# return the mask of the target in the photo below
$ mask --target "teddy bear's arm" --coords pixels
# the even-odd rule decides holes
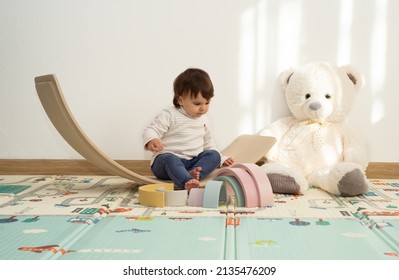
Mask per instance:
[[[291,126],[294,119],[294,118],[290,116],[290,117],[281,118],[271,123],[271,124],[260,131],[259,134],[265,136],[272,136],[278,138],[276,139],[281,139],[282,137],[288,130]]]
[[[292,125],[292,123],[295,119],[292,117],[284,117],[286,118],[281,118],[271,123],[271,124],[260,131],[259,134],[265,136],[270,136],[274,137],[278,140],[277,141],[264,157],[264,161],[268,162],[275,161],[278,157],[280,145],[280,141],[288,130],[289,130]]]

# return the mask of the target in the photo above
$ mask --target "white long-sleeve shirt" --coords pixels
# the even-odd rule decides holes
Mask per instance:
[[[170,108],[165,109],[159,114],[155,118],[150,125],[145,128],[142,137],[145,150],[146,148],[146,144],[153,139],[157,138],[161,139],[164,148],[161,152],[154,153],[151,161],[151,165],[156,156],[162,153],[172,153],[181,158],[187,159],[191,159],[206,150],[212,149],[217,150],[216,146],[212,138],[209,119],[207,115],[203,115],[197,118],[193,118],[186,113],[183,108],[170,107]]]

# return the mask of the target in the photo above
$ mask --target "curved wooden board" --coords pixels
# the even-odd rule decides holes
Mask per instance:
[[[146,184],[161,183],[160,181],[144,176],[138,174],[130,170],[119,164],[104,153],[91,141],[80,127],[74,118],[66,102],[62,93],[61,88],[55,75],[51,74],[49,75],[41,76],[35,78],[35,82],[36,90],[43,107],[54,126],[65,140],[81,155],[94,165],[103,170],[111,174],[133,180],[137,182]]]
[[[222,155],[232,157],[234,160],[234,164],[238,164],[255,163],[262,159],[275,143],[276,139],[275,137],[256,135],[246,134],[242,134],[233,140],[225,149],[221,151]],[[206,182],[219,175],[217,174],[224,168],[220,168],[215,170],[209,175],[200,182],[202,186],[206,185]]]
[[[227,146],[221,153],[226,156],[231,156],[234,160],[234,164],[255,163],[262,159],[275,143],[277,139],[274,137],[257,135],[255,134],[243,134],[234,139],[232,143]]]

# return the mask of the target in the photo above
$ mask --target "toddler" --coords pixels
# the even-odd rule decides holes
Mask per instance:
[[[203,69],[189,68],[175,78],[173,85],[174,92],[173,103],[174,106],[163,110],[160,114],[158,114],[149,126],[145,128],[143,135],[143,142],[146,150],[153,152],[153,156],[151,160],[151,170],[158,179],[174,181],[175,189],[185,189],[189,192],[191,188],[200,186],[200,180],[208,175],[215,169],[221,166],[229,166],[233,164],[233,159],[230,157],[223,157],[217,149],[212,138],[209,120],[207,114],[211,99],[214,95],[214,90],[212,82],[208,74]]]

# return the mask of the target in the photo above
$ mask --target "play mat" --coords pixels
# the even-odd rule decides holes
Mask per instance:
[[[149,207],[138,204],[138,184],[128,179],[112,176],[0,176],[0,260],[30,260],[41,259],[82,260],[112,259],[119,260],[172,260],[176,259],[199,260],[232,260],[236,259],[253,260],[307,260],[311,259],[330,260],[354,260],[377,259],[399,260],[399,180],[370,180],[370,191],[362,196],[344,198],[334,196],[315,188],[310,188],[305,195],[288,195],[274,194],[274,206],[250,208],[234,206],[234,198],[215,208],[184,206]]]

